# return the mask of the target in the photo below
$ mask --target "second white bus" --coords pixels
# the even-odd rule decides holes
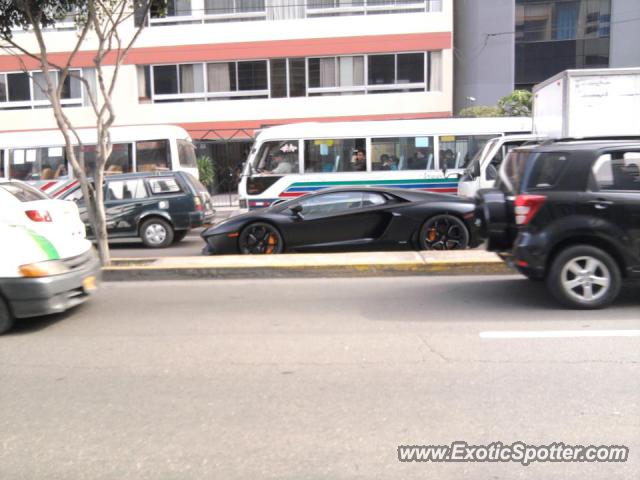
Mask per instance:
[[[270,127],[260,132],[250,154],[239,185],[240,207],[252,209],[266,207],[276,201],[299,196],[327,187],[361,185],[394,188],[407,188],[446,193],[456,193],[458,180],[466,167],[490,139],[507,134],[529,133],[533,125],[529,117],[500,117],[496,118],[464,118],[323,123],[302,123]]]
[[[161,170],[183,170],[198,178],[198,173],[195,150],[187,131],[180,127],[171,125],[113,126],[110,131],[113,148],[104,173],[111,174]],[[0,177],[14,178],[28,182],[40,188],[50,195],[56,197],[75,185],[72,169],[67,159],[63,134],[58,130],[41,130],[37,131],[9,132],[0,134]],[[96,160],[96,150],[97,136],[95,128],[80,128],[78,132],[83,144],[85,167],[89,173],[90,167]]]

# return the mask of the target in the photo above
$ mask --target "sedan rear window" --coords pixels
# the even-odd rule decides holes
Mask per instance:
[[[0,184],[0,188],[1,188],[11,194],[17,199],[22,202],[36,201],[48,199],[47,195],[40,191],[30,186],[17,183],[4,183]]]

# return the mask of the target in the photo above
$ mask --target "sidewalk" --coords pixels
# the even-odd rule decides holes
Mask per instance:
[[[280,278],[303,277],[349,277],[403,275],[481,275],[514,273],[495,254],[480,250],[467,250],[463,251],[383,252],[317,254],[287,254],[261,256],[257,255],[237,255],[124,259],[113,259],[113,265],[103,269],[103,277],[105,281],[147,280],[165,280],[207,278]]]

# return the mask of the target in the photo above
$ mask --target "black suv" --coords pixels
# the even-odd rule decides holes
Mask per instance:
[[[580,141],[562,140],[537,146],[515,148],[505,160],[495,189],[479,191],[477,201],[488,241],[488,249],[497,252],[509,263],[532,280],[545,280],[551,293],[564,305],[576,308],[600,308],[612,302],[619,293],[622,280],[640,277],[640,140],[610,140]]]
[[[113,175],[105,177],[104,189],[105,209],[109,239],[139,237],[146,246],[154,248],[163,248],[183,239],[191,229],[211,223],[215,212],[212,207],[210,195],[202,184],[194,177],[188,173],[179,171],[167,171]],[[61,199],[77,201],[81,216],[87,227],[87,235],[92,236],[80,188],[76,187],[63,195]]]

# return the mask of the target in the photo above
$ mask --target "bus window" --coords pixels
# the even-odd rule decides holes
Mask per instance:
[[[22,149],[15,149],[10,151],[9,160],[11,177],[20,180],[46,180],[63,177],[67,175],[67,167],[63,147],[40,147],[42,148]]]
[[[332,139],[310,140],[305,140],[305,172],[343,172],[362,171],[361,167],[355,163],[355,152],[360,151],[364,152],[365,142],[365,138],[360,139]]]
[[[455,136],[449,135],[439,137],[440,143],[440,168],[445,169],[459,169],[466,168],[479,150],[481,150],[490,139],[495,138],[496,135],[483,135]]]
[[[372,171],[395,170],[422,170],[434,168],[433,147],[433,137],[395,137],[393,138],[372,138],[371,142],[372,146]]]
[[[183,140],[177,140],[178,152],[178,157],[180,166],[185,167],[193,168],[197,168],[197,163],[194,145],[190,142]]]
[[[257,172],[278,174],[299,173],[299,155],[298,140],[275,141],[265,142],[255,160],[254,167]]]
[[[137,171],[140,172],[158,170],[170,170],[169,158],[170,160],[169,142],[166,140],[154,140],[150,141],[136,142],[136,151]]]
[[[113,144],[111,154],[105,166],[105,173],[112,174],[128,173],[132,172],[132,146],[129,142],[125,144]],[[95,145],[83,145],[85,168],[85,173],[92,175],[96,164],[97,154],[97,149]],[[76,157],[78,154],[78,147],[75,147]]]

